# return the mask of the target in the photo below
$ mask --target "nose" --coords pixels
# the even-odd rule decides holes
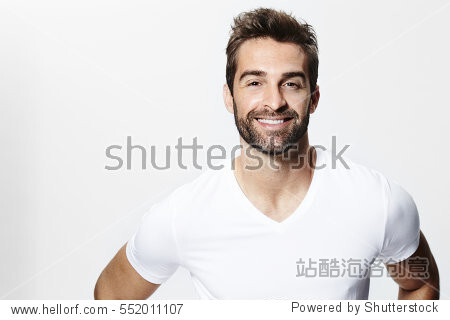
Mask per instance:
[[[280,89],[278,85],[270,85],[265,88],[263,101],[264,107],[268,107],[275,111],[282,107],[286,105],[286,101],[282,94],[281,95]]]

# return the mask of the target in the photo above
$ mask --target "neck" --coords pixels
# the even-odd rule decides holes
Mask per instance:
[[[262,196],[272,198],[275,200],[285,193],[294,194],[307,190],[311,182],[316,159],[316,151],[309,144],[307,131],[294,150],[290,150],[284,155],[267,155],[250,146],[241,139],[241,144],[243,148],[240,156],[235,159],[235,175],[242,188],[253,194],[258,194]]]

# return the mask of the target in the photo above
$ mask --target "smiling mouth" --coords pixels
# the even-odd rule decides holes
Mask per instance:
[[[272,125],[277,124],[281,124],[290,120],[294,118],[290,117],[289,118],[275,119],[260,118],[256,118],[257,121],[263,124],[270,124]]]

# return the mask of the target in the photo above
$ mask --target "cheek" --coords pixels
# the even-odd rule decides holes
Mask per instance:
[[[287,102],[289,106],[307,106],[308,102],[309,102],[310,98],[306,92],[301,94],[298,94],[300,93],[293,91],[291,92],[287,91],[289,92],[285,92],[284,97]]]
[[[310,103],[310,98],[306,95],[300,95],[291,93],[293,94],[287,94],[285,95],[285,99],[288,105],[291,109],[293,109],[299,113],[299,115],[303,116],[307,111],[309,101]]]
[[[247,95],[244,97],[239,97],[236,101],[236,105],[238,110],[238,114],[241,115],[245,115],[249,113],[250,111],[255,110],[262,106],[262,99],[256,95]]]

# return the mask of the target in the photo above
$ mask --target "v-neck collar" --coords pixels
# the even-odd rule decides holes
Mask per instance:
[[[247,197],[241,188],[235,176],[234,171],[231,167],[232,160],[227,164],[229,164],[225,169],[228,183],[229,183],[232,190],[234,200],[239,201],[254,218],[257,221],[276,228],[280,228],[291,223],[301,216],[305,214],[312,203],[318,188],[324,171],[326,167],[322,168],[325,156],[320,148],[315,148],[316,152],[316,164],[314,169],[311,183],[303,199],[296,209],[283,220],[279,222],[269,217],[258,209]]]

